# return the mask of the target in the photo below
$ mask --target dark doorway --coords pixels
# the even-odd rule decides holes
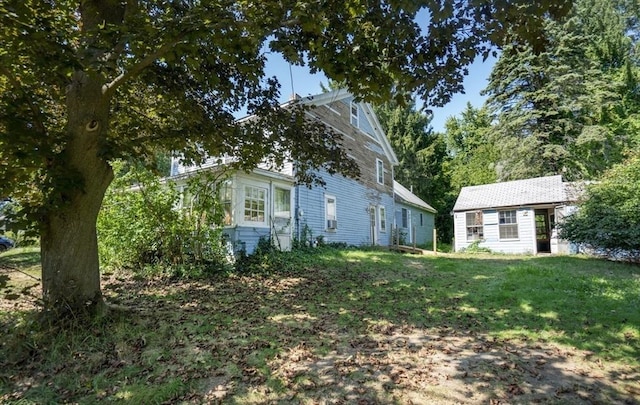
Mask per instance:
[[[535,210],[536,237],[537,243],[537,253],[551,253],[550,244],[550,223],[549,219],[548,210]]]

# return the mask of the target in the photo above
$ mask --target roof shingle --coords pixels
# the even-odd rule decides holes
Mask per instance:
[[[454,206],[453,211],[463,211],[468,210],[541,204],[566,202],[574,199],[568,198],[561,175],[550,176],[483,185],[463,187]]]

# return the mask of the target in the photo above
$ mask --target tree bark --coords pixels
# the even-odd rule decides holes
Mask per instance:
[[[100,153],[108,131],[109,108],[109,98],[102,93],[103,78],[98,74],[92,74],[79,71],[75,73],[67,92],[67,141],[63,152],[64,160],[54,163],[63,167],[61,172],[76,176],[79,182],[71,181],[72,186],[65,186],[60,190],[62,203],[49,209],[46,215],[41,234],[42,272],[43,295],[45,310],[54,320],[70,316],[94,315],[102,311],[104,307],[101,291],[96,228],[97,217],[107,188],[113,179],[113,173],[109,164]]]

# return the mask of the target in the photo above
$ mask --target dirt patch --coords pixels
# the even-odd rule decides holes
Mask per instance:
[[[601,403],[637,404],[640,399],[640,370],[610,365],[593,359],[590,352],[563,349],[552,345],[530,344],[526,342],[500,341],[483,336],[470,336],[445,329],[435,332],[399,328],[386,333],[360,337],[338,347],[325,356],[314,356],[310,351],[299,348],[284,354],[274,366],[277,375],[281,376],[293,393],[293,397],[302,402],[329,404],[352,403],[381,403],[390,402],[425,404],[473,404],[546,403],[581,404]]]

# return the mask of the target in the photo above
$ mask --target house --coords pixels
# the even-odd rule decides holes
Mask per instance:
[[[342,144],[360,167],[360,178],[356,179],[321,172],[325,187],[299,185],[295,183],[295,162],[291,161],[277,172],[262,164],[250,173],[238,172],[227,177],[221,191],[225,213],[225,236],[235,250],[253,251],[260,238],[270,237],[275,245],[284,250],[290,249],[293,239],[307,244],[326,243],[343,243],[349,245],[370,245],[391,246],[394,226],[403,226],[410,238],[428,241],[433,232],[434,209],[394,180],[393,173],[398,160],[370,105],[356,100],[344,89],[303,98],[300,102],[313,106],[307,114],[309,118],[319,120],[343,137]],[[198,167],[182,166],[177,158],[172,163],[171,178],[179,182],[199,170],[214,170],[225,163],[225,158],[215,158]]]
[[[395,223],[399,232],[399,244],[414,244],[422,246],[433,243],[433,231],[435,228],[435,216],[436,210],[427,203],[422,200],[405,187],[396,181],[394,181],[395,217]]]
[[[560,240],[557,235],[557,224],[566,216],[574,211],[578,195],[576,184],[563,182],[561,175],[557,175],[476,186],[463,187],[453,209],[454,222],[455,250],[460,251],[475,243],[497,252],[510,253],[569,253],[568,241]]]

